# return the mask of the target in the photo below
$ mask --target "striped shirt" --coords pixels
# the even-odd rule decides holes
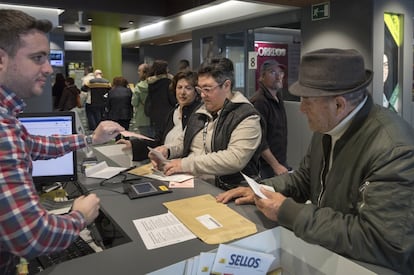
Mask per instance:
[[[76,150],[85,146],[83,135],[54,136],[48,137],[30,135],[22,124],[16,119],[16,115],[22,111],[25,106],[24,101],[17,97],[15,93],[7,91],[0,86],[0,274],[9,274],[14,271],[16,262],[20,256],[28,259],[68,247],[86,225],[82,214],[78,211],[73,211],[66,215],[50,215],[39,203],[39,198],[34,186],[31,173],[33,160],[46,159],[61,156],[70,151]]]

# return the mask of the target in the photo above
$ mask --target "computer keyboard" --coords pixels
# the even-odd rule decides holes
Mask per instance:
[[[72,206],[73,202],[73,200],[67,200],[57,201],[49,199],[44,199],[40,201],[40,202],[45,209],[49,211],[52,211],[58,209],[65,208],[69,208]]]
[[[91,254],[95,253],[95,250],[84,240],[79,236],[69,247],[62,251],[57,252],[53,252],[48,255],[44,255],[40,256],[33,260],[29,264],[29,270],[30,270],[29,274],[35,274],[49,267],[69,260]]]

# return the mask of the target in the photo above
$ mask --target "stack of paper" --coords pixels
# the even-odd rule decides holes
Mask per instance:
[[[212,274],[219,275],[229,274],[240,275],[264,275],[268,273],[271,266],[280,266],[280,259],[274,255],[231,245],[220,244],[220,245],[216,253],[212,252],[202,252],[197,256],[186,260],[184,268],[177,266],[177,270],[174,270],[178,273],[180,268],[182,270],[179,274],[190,275],[208,275]],[[165,274],[165,268],[151,273],[149,275],[158,275]],[[279,268],[270,274],[281,274]]]

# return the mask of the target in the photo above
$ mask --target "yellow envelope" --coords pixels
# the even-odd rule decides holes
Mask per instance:
[[[128,173],[130,173],[139,176],[143,176],[149,174],[150,174],[154,171],[152,171],[153,166],[151,162],[150,163],[143,165],[128,171]]]
[[[169,210],[199,238],[206,243],[211,244],[218,244],[228,242],[232,240],[248,236],[257,232],[256,225],[224,204],[216,202],[216,200],[212,195],[208,194],[174,201],[172,201],[163,203]]]

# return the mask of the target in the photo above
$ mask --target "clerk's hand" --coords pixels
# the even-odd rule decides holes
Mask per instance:
[[[83,216],[87,225],[88,225],[94,221],[98,215],[100,206],[99,204],[100,200],[96,195],[97,194],[90,194],[86,196],[81,196],[74,200],[72,207],[73,212],[74,211],[76,210],[82,213]]]
[[[95,144],[99,144],[107,142],[111,140],[121,133],[120,132],[124,131],[125,129],[117,123],[113,121],[107,120],[100,122],[99,124],[93,133],[92,138],[92,143]]]
[[[255,203],[258,209],[268,218],[273,221],[278,221],[278,218],[279,208],[285,200],[287,198],[280,193],[267,190],[265,188],[261,187],[261,191],[267,198],[268,199],[264,199],[257,196],[254,197]]]
[[[182,173],[184,172],[182,168],[181,161],[181,159],[172,159],[174,160],[170,160],[164,164],[163,171],[166,176],[172,175],[173,174]]]
[[[255,197],[253,190],[249,187],[236,187],[238,188],[231,189],[227,191],[216,196],[216,200],[217,202],[226,203],[232,200],[233,199],[235,199],[235,204],[250,204],[254,203],[254,195]]]

